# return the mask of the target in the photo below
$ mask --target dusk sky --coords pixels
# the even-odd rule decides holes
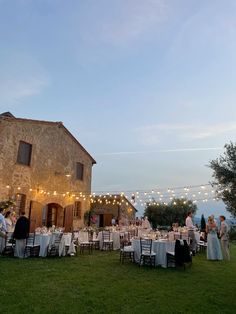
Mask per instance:
[[[206,165],[213,159],[222,154],[224,144],[236,139],[236,0],[230,0],[171,0],[11,0],[0,0],[0,112],[10,111],[17,117],[56,121],[62,121],[98,162],[93,169],[93,190],[105,191],[130,191],[204,184],[210,182],[212,172]],[[199,204],[200,212],[220,214],[223,207],[217,203]]]

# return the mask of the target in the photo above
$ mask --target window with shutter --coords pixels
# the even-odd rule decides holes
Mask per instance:
[[[16,203],[15,210],[16,208],[16,212],[19,216],[22,212],[25,212],[26,199],[26,195],[24,194],[17,194],[16,197]]]
[[[23,141],[20,141],[19,144],[17,159],[17,163],[24,165],[30,166],[31,161],[32,145],[32,144],[27,143]]]
[[[78,162],[76,164],[76,179],[79,180],[83,180],[84,172],[84,165],[82,163]]]
[[[81,219],[81,202],[78,201],[74,203],[73,218],[76,219]]]

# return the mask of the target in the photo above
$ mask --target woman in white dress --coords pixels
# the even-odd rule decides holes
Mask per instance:
[[[7,211],[5,215],[5,221],[6,225],[7,233],[11,233],[14,232],[14,224],[12,220],[12,213],[9,211]]]
[[[207,238],[207,259],[210,260],[221,260],[223,259],[222,254],[220,243],[217,234],[217,227],[216,223],[212,217],[211,215],[208,219],[208,222],[206,226]]]

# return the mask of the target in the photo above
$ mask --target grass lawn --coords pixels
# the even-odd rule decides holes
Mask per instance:
[[[182,270],[156,268],[152,269],[145,267],[140,268],[136,265],[128,262],[122,266],[119,262],[119,252],[96,252],[92,255],[78,255],[77,257],[42,259],[41,258],[20,260],[11,258],[0,258],[0,278],[1,282],[0,313],[22,313],[150,313],[236,313],[236,246],[232,244],[231,249],[232,260],[228,262],[211,262],[206,260],[204,253],[198,254],[194,259],[192,267]]]

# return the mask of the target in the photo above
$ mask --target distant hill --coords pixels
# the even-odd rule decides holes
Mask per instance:
[[[236,225],[236,219],[234,218],[228,218],[230,219],[226,219],[227,224],[231,226]],[[200,226],[201,222],[201,217],[194,217],[193,222],[199,226]],[[215,218],[218,224],[220,224],[219,218]],[[207,218],[205,217],[206,222],[207,222]]]

